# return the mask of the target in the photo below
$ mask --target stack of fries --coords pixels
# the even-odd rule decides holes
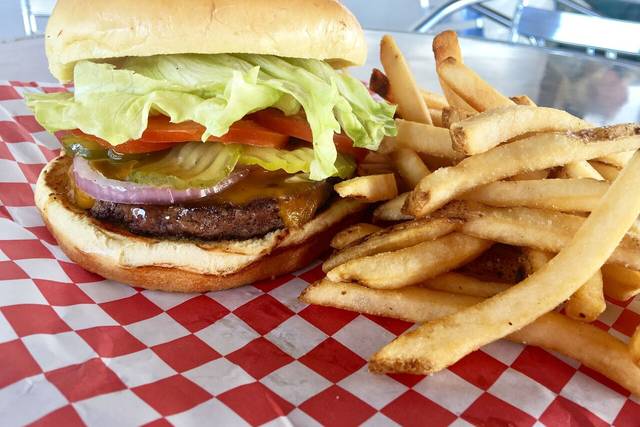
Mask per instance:
[[[566,112],[537,106],[527,96],[505,97],[464,64],[455,32],[447,31],[436,36],[433,45],[437,72],[444,96],[420,90],[393,38],[385,36],[381,43],[381,60],[385,72],[374,70],[369,87],[398,106],[398,136],[384,140],[381,152],[369,155],[360,169],[360,177],[339,184],[338,194],[372,202],[387,201],[374,209],[373,224],[358,224],[336,235],[331,245],[337,250],[322,266],[328,277],[307,288],[300,297],[305,302],[422,323],[379,350],[370,360],[369,367],[373,372],[427,374],[442,370],[482,346],[502,338],[554,350],[576,359],[640,396],[640,331],[626,343],[591,324],[606,309],[605,296],[625,301],[640,293],[640,234],[635,223],[640,211],[640,125],[629,124],[598,128]]]

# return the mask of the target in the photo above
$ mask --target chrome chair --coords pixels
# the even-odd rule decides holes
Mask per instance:
[[[607,18],[597,16],[545,10],[530,7],[526,7],[516,12],[512,29],[512,39],[520,35],[528,37],[539,45],[544,45],[547,41],[592,49],[596,49],[608,52],[608,56],[613,56],[614,52],[640,56],[640,23]]]
[[[574,0],[556,0],[556,6],[563,6],[573,12],[540,9],[528,6],[528,0],[519,0],[514,16],[510,17],[486,6],[487,0],[452,0],[444,3],[430,14],[413,29],[418,32],[428,32],[453,14],[466,8],[471,8],[484,17],[510,29],[512,42],[517,43],[526,40],[529,44],[544,46],[551,42],[564,46],[585,48],[586,52],[592,55],[601,50],[609,57],[616,57],[619,53],[640,59],[640,36],[640,23],[607,18]]]

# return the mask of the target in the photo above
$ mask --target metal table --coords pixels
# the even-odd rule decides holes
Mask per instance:
[[[602,124],[640,121],[640,66],[630,63],[524,46],[476,39],[460,39],[465,62],[484,78],[504,93],[511,96],[525,94],[541,105],[563,108],[596,124]],[[0,80],[22,80],[53,81],[53,77],[48,73],[42,39],[28,39],[0,45]],[[428,89],[439,91],[431,47],[433,37],[428,35],[405,33],[392,33],[411,65],[419,84]],[[380,67],[378,44],[383,32],[365,31],[369,47],[368,62],[362,67],[355,68],[351,73],[367,81],[372,67]]]

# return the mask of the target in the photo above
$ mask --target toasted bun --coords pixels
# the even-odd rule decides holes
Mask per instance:
[[[336,0],[192,0],[186,1],[164,0],[58,0],[46,30],[46,50],[51,73],[61,81],[71,81],[74,64],[79,60],[133,56],[146,56],[159,54],[194,53],[210,54],[221,53],[245,53],[268,54],[286,57],[309,58],[332,61],[338,66],[362,64],[366,56],[366,44],[361,27],[353,15]]]
[[[303,267],[327,250],[330,239],[337,231],[358,220],[364,208],[364,204],[349,200],[339,200],[302,227],[294,230],[285,229],[270,233],[262,238],[240,241],[205,242],[182,240],[165,240],[135,235],[92,218],[83,210],[75,206],[68,196],[70,157],[62,156],[53,160],[42,170],[36,186],[35,200],[47,226],[69,258],[88,270],[107,278],[149,289],[183,292],[196,292],[225,289],[239,286],[293,271]]]

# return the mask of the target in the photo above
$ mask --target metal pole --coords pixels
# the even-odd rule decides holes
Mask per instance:
[[[575,1],[571,0],[556,0],[556,2],[565,6],[577,12],[591,16],[601,17],[601,15],[594,11],[590,8],[583,6]]]
[[[512,20],[507,16],[499,12],[485,6],[481,4],[473,5],[469,7],[485,17],[493,21],[506,27],[511,28],[512,24]]]
[[[466,7],[481,3],[488,0],[453,0],[442,5],[415,27],[413,31],[423,33],[429,32],[433,27],[454,13]]]
[[[26,37],[27,36],[32,36],[34,28],[33,27],[33,23],[31,17],[31,12],[30,7],[29,0],[20,0],[21,12],[22,12],[23,22]]]

